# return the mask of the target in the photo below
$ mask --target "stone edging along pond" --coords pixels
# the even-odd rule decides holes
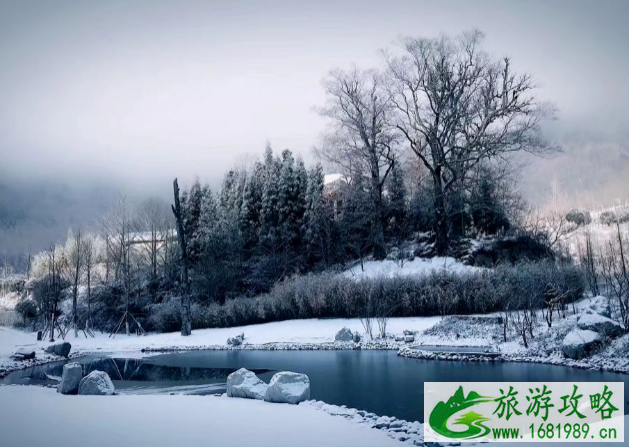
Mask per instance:
[[[569,367],[580,369],[589,369],[624,374],[629,374],[629,367],[621,368],[615,367],[600,360],[593,362],[589,360],[582,360],[578,361],[567,359],[558,355],[545,357],[539,356],[525,356],[517,354],[502,353],[493,357],[475,354],[457,353],[442,353],[425,351],[410,348],[403,343],[391,341],[373,341],[360,343],[348,342],[302,343],[293,343],[283,342],[260,344],[244,344],[237,346],[223,345],[175,346],[155,348],[151,347],[144,348],[139,351],[148,354],[154,353],[181,352],[205,350],[238,350],[283,351],[300,350],[309,351],[370,350],[396,350],[400,357],[431,360],[474,362],[502,362],[535,363]],[[56,357],[46,357],[23,361],[19,361],[0,370],[0,379],[5,377],[11,372],[31,367],[64,360],[64,358]],[[75,353],[71,353],[69,357],[71,359],[89,355],[99,354],[99,352],[80,351]],[[124,356],[124,351],[119,353]]]
[[[586,359],[577,361],[558,356],[550,356],[546,357],[538,356],[525,356],[516,354],[500,353],[496,356],[489,356],[460,353],[441,353],[425,351],[403,347],[397,352],[400,357],[429,360],[452,361],[475,362],[502,362],[525,363],[534,363],[569,367],[579,369],[584,369],[624,374],[629,374],[629,367],[621,368],[615,367],[610,365],[594,363]]]

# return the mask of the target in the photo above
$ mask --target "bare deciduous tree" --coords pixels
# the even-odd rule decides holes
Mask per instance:
[[[168,206],[165,202],[159,199],[149,199],[141,205],[137,222],[142,241],[140,245],[143,254],[148,262],[150,271],[150,277],[153,282],[157,279],[159,265],[166,255],[169,233],[171,229]]]
[[[92,316],[91,309],[91,298],[92,276],[94,268],[96,262],[95,255],[94,239],[93,236],[89,236],[84,239],[83,245],[84,251],[84,262],[83,262],[86,280],[87,292],[87,303],[88,309],[85,324],[88,333],[91,329],[92,324],[91,320]]]
[[[333,124],[326,137],[323,145],[318,151],[319,155],[342,168],[351,176],[364,175],[368,183],[373,208],[372,225],[372,239],[374,258],[383,259],[386,255],[384,240],[383,191],[386,179],[396,162],[396,134],[389,118],[391,105],[387,91],[384,87],[382,75],[373,70],[362,71],[355,67],[348,71],[337,70],[330,73],[323,85],[328,98],[327,105],[318,111],[321,115],[330,119]]]
[[[524,221],[524,228],[530,235],[539,240],[544,242],[549,248],[557,248],[566,238],[570,233],[576,229],[576,225],[566,220],[566,213],[561,211],[551,211],[543,214],[537,211],[530,211],[527,215]]]
[[[518,75],[512,72],[510,60],[492,61],[486,53],[479,49],[483,36],[478,30],[455,38],[443,37],[435,39],[407,39],[402,42],[403,53],[398,56],[386,54],[389,96],[396,111],[396,126],[415,155],[420,159],[431,175],[434,193],[436,247],[438,254],[445,254],[449,244],[449,225],[447,214],[447,196],[466,180],[467,175],[483,161],[505,157],[510,153],[521,151],[544,153],[554,149],[541,137],[540,123],[543,118],[552,116],[553,108],[539,103],[532,94],[535,86],[528,74]]]
[[[75,334],[75,338],[78,337],[78,322],[77,307],[79,287],[81,278],[81,274],[84,267],[84,259],[85,251],[83,243],[82,232],[80,228],[74,232],[70,232],[67,246],[66,244],[67,256],[67,275],[69,276],[72,289],[72,307],[71,326]]]

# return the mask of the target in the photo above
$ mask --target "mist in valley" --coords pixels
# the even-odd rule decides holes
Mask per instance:
[[[394,47],[401,36],[437,36],[477,28],[485,32],[487,50],[494,56],[510,55],[517,69],[530,73],[537,82],[539,99],[555,104],[558,119],[544,123],[546,136],[563,151],[543,158],[528,156],[517,158],[518,189],[532,208],[600,208],[629,201],[629,91],[625,84],[629,76],[629,60],[622,56],[629,34],[625,22],[629,10],[625,1],[558,1],[521,4],[492,1],[468,2],[359,2],[300,4],[281,0],[268,7],[255,2],[241,2],[237,6],[191,1],[182,9],[173,2],[71,2],[40,3],[0,1],[0,253],[1,258],[23,271],[28,254],[65,240],[69,228],[98,228],[99,218],[123,196],[135,204],[151,198],[172,202],[172,180],[177,176],[185,189],[197,178],[219,191],[225,173],[233,167],[251,167],[269,142],[277,152],[287,148],[311,166],[317,159],[312,149],[320,144],[326,121],[312,109],[325,101],[321,80],[335,67],[378,65],[383,57],[378,49]],[[326,172],[334,172],[335,166],[325,165]]]

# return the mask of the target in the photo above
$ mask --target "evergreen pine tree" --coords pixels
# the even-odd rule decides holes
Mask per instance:
[[[326,261],[330,258],[327,252],[326,235],[326,221],[324,197],[324,175],[321,165],[317,164],[317,166],[310,171],[308,177],[306,199],[305,197],[306,207],[302,229],[303,238],[308,265],[314,265],[322,261]]]
[[[258,240],[258,233],[260,229],[260,224],[263,189],[264,167],[260,162],[256,162],[252,172],[248,177],[244,188],[243,199],[239,215],[239,228],[243,238],[245,252],[245,257],[249,257],[251,251],[257,246]]]
[[[280,235],[284,251],[286,256],[292,256],[298,244],[300,224],[301,217],[303,216],[303,203],[300,199],[304,198],[300,191],[300,180],[298,177],[293,156],[290,150],[283,150],[282,155],[281,168],[279,182],[278,203]]]
[[[202,204],[204,200],[204,196],[207,191],[201,187],[199,180],[197,178],[185,196],[183,208],[183,221],[185,234],[189,252],[188,256],[192,264],[198,259],[200,247],[199,244],[199,228]]]
[[[345,189],[343,196],[341,221],[340,223],[341,239],[344,245],[346,253],[350,253],[352,257],[361,259],[361,265],[371,246],[372,219],[373,213],[370,192],[366,187],[363,177],[360,175],[356,175]]]

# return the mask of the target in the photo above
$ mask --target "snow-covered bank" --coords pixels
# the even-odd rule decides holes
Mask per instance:
[[[423,445],[424,432],[423,425],[417,421],[411,422],[400,420],[394,417],[380,416],[367,412],[343,406],[331,405],[321,401],[311,401],[302,402],[299,406],[309,406],[320,410],[334,416],[339,416],[358,424],[365,424],[370,427],[383,431],[390,437],[398,441],[404,442],[410,445]]]
[[[414,350],[404,346],[398,354],[410,358],[456,361],[505,361],[548,364],[629,374],[629,334],[611,338],[605,336],[603,345],[592,354],[578,360],[567,358],[562,351],[562,343],[567,334],[577,327],[580,318],[594,316],[590,313],[595,302],[600,303],[600,298],[586,298],[569,306],[563,318],[557,317],[553,320],[552,327],[548,326],[541,311],[537,311],[533,329],[534,337],[527,336],[528,347],[524,346],[522,338],[516,331],[512,322],[508,325],[507,342],[504,342],[502,324],[497,322],[505,315],[493,314],[461,317],[449,316],[430,327],[423,333],[415,337]],[[492,358],[461,353],[437,353],[421,350],[421,345],[478,346],[489,347],[491,351],[501,354]]]
[[[525,348],[521,338],[510,324],[507,343],[503,342],[502,325],[496,321],[502,316],[497,314],[462,317],[432,317],[392,318],[388,321],[387,333],[391,335],[402,335],[405,330],[415,333],[413,343],[397,342],[392,338],[371,341],[365,335],[360,319],[319,319],[295,320],[229,328],[195,330],[190,337],[181,337],[180,333],[153,334],[143,337],[119,335],[112,339],[106,334],[97,333],[95,338],[75,337],[71,334],[66,338],[72,345],[72,355],[100,353],[112,353],[136,356],[148,353],[173,350],[226,349],[401,349],[400,354],[407,357],[449,360],[470,360],[474,357],[461,354],[444,355],[426,354],[417,349],[403,349],[412,346],[421,349],[421,345],[468,346],[487,347],[501,354],[493,361],[534,362],[588,369],[592,368],[629,374],[629,333],[614,339],[597,352],[582,360],[568,360],[561,351],[561,343],[565,335],[577,325],[578,318],[590,309],[591,300],[586,299],[574,305],[577,314],[572,312],[573,305],[569,306],[565,318],[556,318],[549,329],[540,312],[534,328],[535,337],[528,340],[529,346]],[[0,377],[15,369],[53,360],[53,356],[44,354],[42,348],[49,345],[48,341],[36,342],[36,334],[0,327]],[[38,359],[31,362],[17,362],[8,357],[19,348],[28,348],[36,351]],[[336,333],[345,326],[363,337],[360,343],[334,341]],[[226,339],[242,333],[245,337],[243,345],[235,347],[227,346]],[[479,358],[482,362],[491,359]]]
[[[359,445],[365,447],[391,447],[400,445],[381,431],[370,429],[367,425],[351,423],[343,418],[334,417],[307,405],[290,406],[251,400],[202,396],[63,396],[50,389],[38,387],[0,386],[0,444],[4,447],[39,447],[45,445],[72,447],[83,447],[87,441],[90,447],[148,445],[152,447],[186,445],[233,447],[249,446],[268,447],[296,446],[307,447]]]
[[[353,343],[335,344],[334,339],[337,332],[344,327],[363,334],[364,330],[359,319],[309,319],[307,320],[295,320],[229,328],[219,328],[196,330],[188,337],[182,337],[179,332],[140,336],[120,334],[111,339],[109,335],[97,332],[95,338],[86,338],[82,335],[77,339],[70,333],[66,338],[72,345],[72,354],[109,353],[137,353],[143,350],[148,351],[199,349],[228,349],[226,339],[241,333],[245,335],[244,344],[237,349],[353,349]],[[50,344],[46,341],[36,342],[36,334],[0,326],[0,377],[4,373],[21,367],[52,360],[54,357],[44,354],[42,349]],[[402,334],[404,330],[421,332],[441,321],[439,317],[419,317],[415,318],[391,318],[388,323],[388,332],[395,334]],[[36,351],[38,359],[31,363],[14,361],[9,358],[19,348],[27,348]],[[398,349],[401,344],[393,342],[372,343],[365,341],[363,348]]]

